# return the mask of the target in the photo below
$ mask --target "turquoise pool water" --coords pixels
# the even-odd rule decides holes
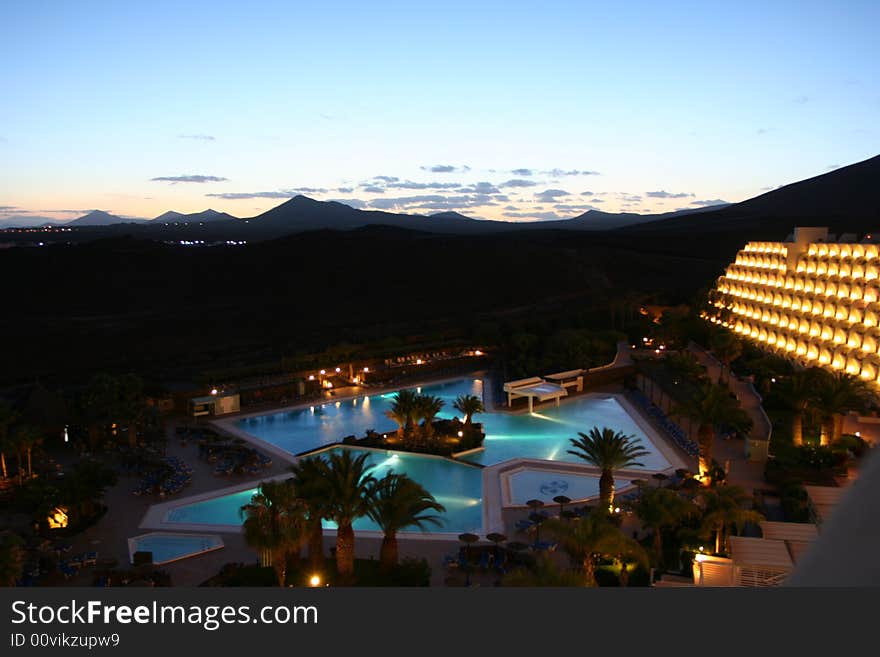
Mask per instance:
[[[573,500],[582,500],[599,496],[599,476],[581,475],[562,472],[553,472],[538,470],[522,470],[511,474],[509,478],[511,503],[518,505],[525,505],[529,500],[538,499],[549,505],[557,505],[552,499],[557,496],[564,495]],[[628,481],[619,481],[615,480],[615,487],[630,485]]]
[[[579,462],[578,458],[567,453],[571,439],[595,426],[608,426],[639,438],[651,454],[642,459],[643,467],[649,470],[660,470],[669,467],[668,462],[615,398],[590,397],[564,402],[559,408],[549,405],[532,414],[485,413],[476,416],[476,420],[483,423],[486,436],[483,451],[464,458],[475,463],[488,465],[516,458]],[[383,415],[390,408],[394,392],[348,400],[318,404],[310,408],[240,419],[236,424],[238,428],[293,454],[297,454],[336,442],[349,435],[363,436],[369,428],[381,433],[396,431],[396,424]],[[446,404],[439,417],[450,418],[457,416],[452,404],[459,394],[482,395],[482,380],[469,378],[415,388],[423,393],[441,397]]]
[[[222,539],[218,536],[208,535],[196,535],[157,533],[153,533],[129,539],[131,555],[138,551],[145,551],[152,552],[154,564],[160,564],[218,549],[224,546]]]
[[[441,515],[442,527],[429,527],[430,532],[447,532],[456,533],[481,531],[482,521],[482,478],[480,469],[470,465],[455,463],[450,460],[395,452],[382,452],[348,447],[352,452],[368,454],[368,462],[372,467],[371,474],[380,478],[392,469],[395,473],[406,474],[429,490],[447,510]],[[256,489],[255,488],[174,508],[165,517],[165,523],[216,525],[239,525],[242,521],[239,511],[241,507],[249,502]],[[360,518],[353,523],[356,530],[378,531],[378,527],[368,518]],[[326,528],[335,529],[334,523],[324,522]]]

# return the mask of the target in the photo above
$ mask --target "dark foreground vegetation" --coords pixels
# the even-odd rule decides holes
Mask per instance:
[[[561,330],[620,328],[647,301],[671,303],[689,299],[697,287],[709,285],[725,263],[692,250],[557,231],[485,236],[434,235],[372,226],[348,232],[318,231],[242,247],[189,248],[124,238],[82,244],[10,249],[0,254],[0,274],[6,282],[5,305],[15,310],[0,318],[0,339],[8,347],[0,385],[32,383],[36,377],[49,386],[87,382],[95,372],[137,372],[147,380],[191,380],[207,370],[238,367],[280,369],[282,361],[342,343],[353,353],[407,349],[408,345],[445,344],[457,341],[504,345],[521,358],[547,348],[546,341]]]

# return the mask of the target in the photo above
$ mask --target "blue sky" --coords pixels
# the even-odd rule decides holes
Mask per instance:
[[[666,211],[720,200],[734,201],[877,154],[880,108],[879,2],[451,2],[190,2],[51,2],[7,0],[0,4],[0,71],[4,100],[0,105],[0,216],[31,214],[66,219],[98,207],[125,216],[153,217],[168,209],[189,212],[210,207],[249,217],[301,192],[315,198],[344,200],[358,207],[427,213],[450,209],[481,217],[526,220],[574,216],[591,207],[611,211]]]

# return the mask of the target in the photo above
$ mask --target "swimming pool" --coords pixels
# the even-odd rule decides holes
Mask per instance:
[[[524,469],[510,474],[508,478],[509,486],[509,500],[512,505],[524,506],[530,500],[537,499],[547,504],[557,504],[553,501],[554,497],[563,495],[574,501],[585,500],[597,497],[599,493],[599,475],[577,474],[569,472],[556,472],[537,469]],[[615,487],[630,483],[615,480]]]
[[[448,459],[380,450],[369,450],[351,447],[337,447],[322,453],[328,456],[335,451],[347,449],[357,454],[366,453],[373,477],[381,478],[389,471],[410,476],[433,494],[437,501],[446,507],[446,512],[441,515],[442,527],[428,526],[430,532],[455,533],[482,531],[482,474],[480,468]],[[165,516],[163,522],[167,524],[237,526],[241,524],[240,508],[249,502],[257,488],[248,489],[172,508]],[[356,519],[353,526],[355,530],[379,531],[379,527],[367,517]],[[326,520],[323,525],[328,529],[335,529],[336,525]],[[407,531],[419,533],[418,529],[411,528]]]
[[[154,564],[159,565],[223,548],[224,544],[220,536],[201,534],[177,534],[162,532],[154,532],[128,539],[130,557],[133,562],[135,552],[151,552]]]
[[[645,470],[660,470],[670,467],[669,462],[614,396],[588,396],[566,401],[559,407],[540,408],[533,414],[486,413],[477,415],[475,420],[483,423],[485,435],[484,450],[465,456],[464,460],[483,465],[489,465],[516,458],[577,462],[584,462],[566,451],[571,447],[569,440],[595,426],[608,426],[640,439],[650,454],[641,460]],[[384,415],[393,402],[393,392],[313,405],[307,408],[243,418],[234,422],[235,427],[292,454],[297,454],[337,442],[350,434],[361,438],[369,428],[383,434],[395,431],[398,426]],[[458,416],[452,405],[457,395],[472,394],[482,397],[482,379],[467,378],[412,388],[422,393],[440,397],[446,403],[438,417],[451,418]]]

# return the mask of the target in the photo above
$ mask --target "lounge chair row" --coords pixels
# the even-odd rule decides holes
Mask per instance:
[[[683,429],[676,423],[669,419],[663,411],[652,402],[639,390],[633,390],[632,397],[663,430],[678,446],[690,456],[695,457],[699,456],[699,450],[698,445],[687,437]]]

